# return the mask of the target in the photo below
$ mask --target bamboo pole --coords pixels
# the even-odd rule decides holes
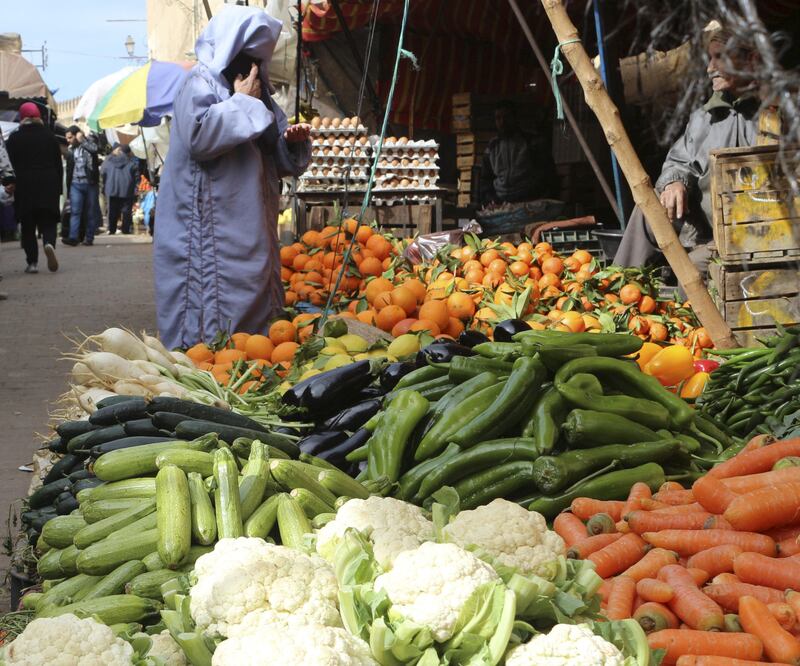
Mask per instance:
[[[631,189],[635,201],[640,207],[659,247],[679,280],[701,323],[707,330],[716,347],[727,348],[738,346],[729,327],[716,307],[698,271],[679,242],[677,235],[632,145],[620,118],[619,111],[609,96],[598,73],[595,69],[581,42],[565,43],[571,40],[579,40],[578,31],[569,17],[561,0],[541,0],[559,43],[563,44],[561,51],[569,62],[584,91],[586,102],[596,115],[604,131],[606,139],[614,152]]]

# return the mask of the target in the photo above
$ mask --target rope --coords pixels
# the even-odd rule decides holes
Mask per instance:
[[[555,48],[553,58],[551,62],[551,83],[556,104],[556,112],[558,120],[564,120],[561,96],[558,84],[558,78],[563,72],[563,64],[560,59],[561,51],[561,47],[571,43],[581,42],[579,38],[574,38],[557,44]]]
[[[404,49],[403,44],[407,23],[410,0],[404,0],[403,15],[398,40],[398,44],[391,84],[389,90],[378,144],[374,155],[366,190],[357,219],[360,224],[364,216],[370,200],[375,180],[375,176],[387,131],[399,70],[400,61],[404,57],[411,59],[412,64],[416,64],[416,59],[411,52]],[[334,288],[330,293],[323,311],[319,326],[322,327],[326,321],[335,295],[339,288],[344,271],[343,269],[338,273]],[[356,237],[354,233],[343,258],[343,267],[348,264],[356,241]]]

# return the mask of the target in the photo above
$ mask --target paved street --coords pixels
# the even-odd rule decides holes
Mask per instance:
[[[71,364],[58,359],[72,347],[67,339],[98,332],[109,326],[123,326],[136,330],[155,331],[155,315],[152,290],[151,245],[147,237],[98,236],[94,247],[57,247],[61,269],[56,273],[47,272],[43,253],[40,257],[40,274],[28,275],[24,273],[24,255],[17,243],[3,243],[0,252],[1,291],[8,293],[8,300],[0,302],[0,401],[0,531],[5,539],[9,504],[26,494],[32,476],[17,469],[30,462],[32,452],[42,439],[49,437],[48,412],[66,388],[66,376]],[[0,554],[0,572],[7,565]]]

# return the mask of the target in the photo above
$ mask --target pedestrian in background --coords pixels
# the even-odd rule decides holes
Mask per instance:
[[[118,219],[122,216],[122,234],[132,234],[132,207],[134,202],[138,177],[138,166],[137,161],[131,154],[129,145],[116,145],[111,153],[104,161],[101,167],[101,174],[104,179],[104,190],[108,204],[108,235],[116,234]]]
[[[16,174],[15,204],[15,214],[21,230],[21,243],[26,255],[26,273],[38,273],[38,248],[37,233],[41,235],[48,268],[53,273],[59,266],[55,250],[60,213],[59,202],[62,191],[63,165],[58,141],[49,128],[44,125],[38,106],[32,102],[25,102],[19,108],[20,125],[18,129],[10,135],[7,144],[8,154]]]
[[[4,196],[0,198],[0,206],[5,205],[3,199],[12,197],[15,189],[15,174],[8,155],[2,133],[0,133],[0,184],[3,188],[2,193]],[[4,292],[0,292],[0,300],[6,300],[8,295]],[[3,275],[0,275],[1,280]]]
[[[85,237],[82,244],[88,246],[93,245],[94,235],[101,222],[98,185],[99,181],[99,169],[98,146],[93,137],[86,137],[79,127],[71,126],[66,133],[66,138],[70,146],[67,158],[67,182],[70,204],[70,238],[64,241],[65,245],[75,246],[79,244],[81,216],[85,210],[87,219]]]

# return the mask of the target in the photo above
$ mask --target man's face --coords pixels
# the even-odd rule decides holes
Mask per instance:
[[[71,132],[66,132],[65,137],[68,144],[72,146],[76,146],[78,142],[77,143],[77,139],[76,135]]]
[[[724,44],[715,40],[710,43],[708,48],[709,62],[707,68],[708,75],[712,82],[712,88],[715,92],[720,91],[729,91],[734,94],[748,83],[741,76],[741,72],[750,68],[749,62],[740,54],[727,51]]]
[[[495,121],[496,127],[500,135],[505,135],[511,133],[515,127],[515,121],[513,113],[508,109],[505,108],[495,109]]]

